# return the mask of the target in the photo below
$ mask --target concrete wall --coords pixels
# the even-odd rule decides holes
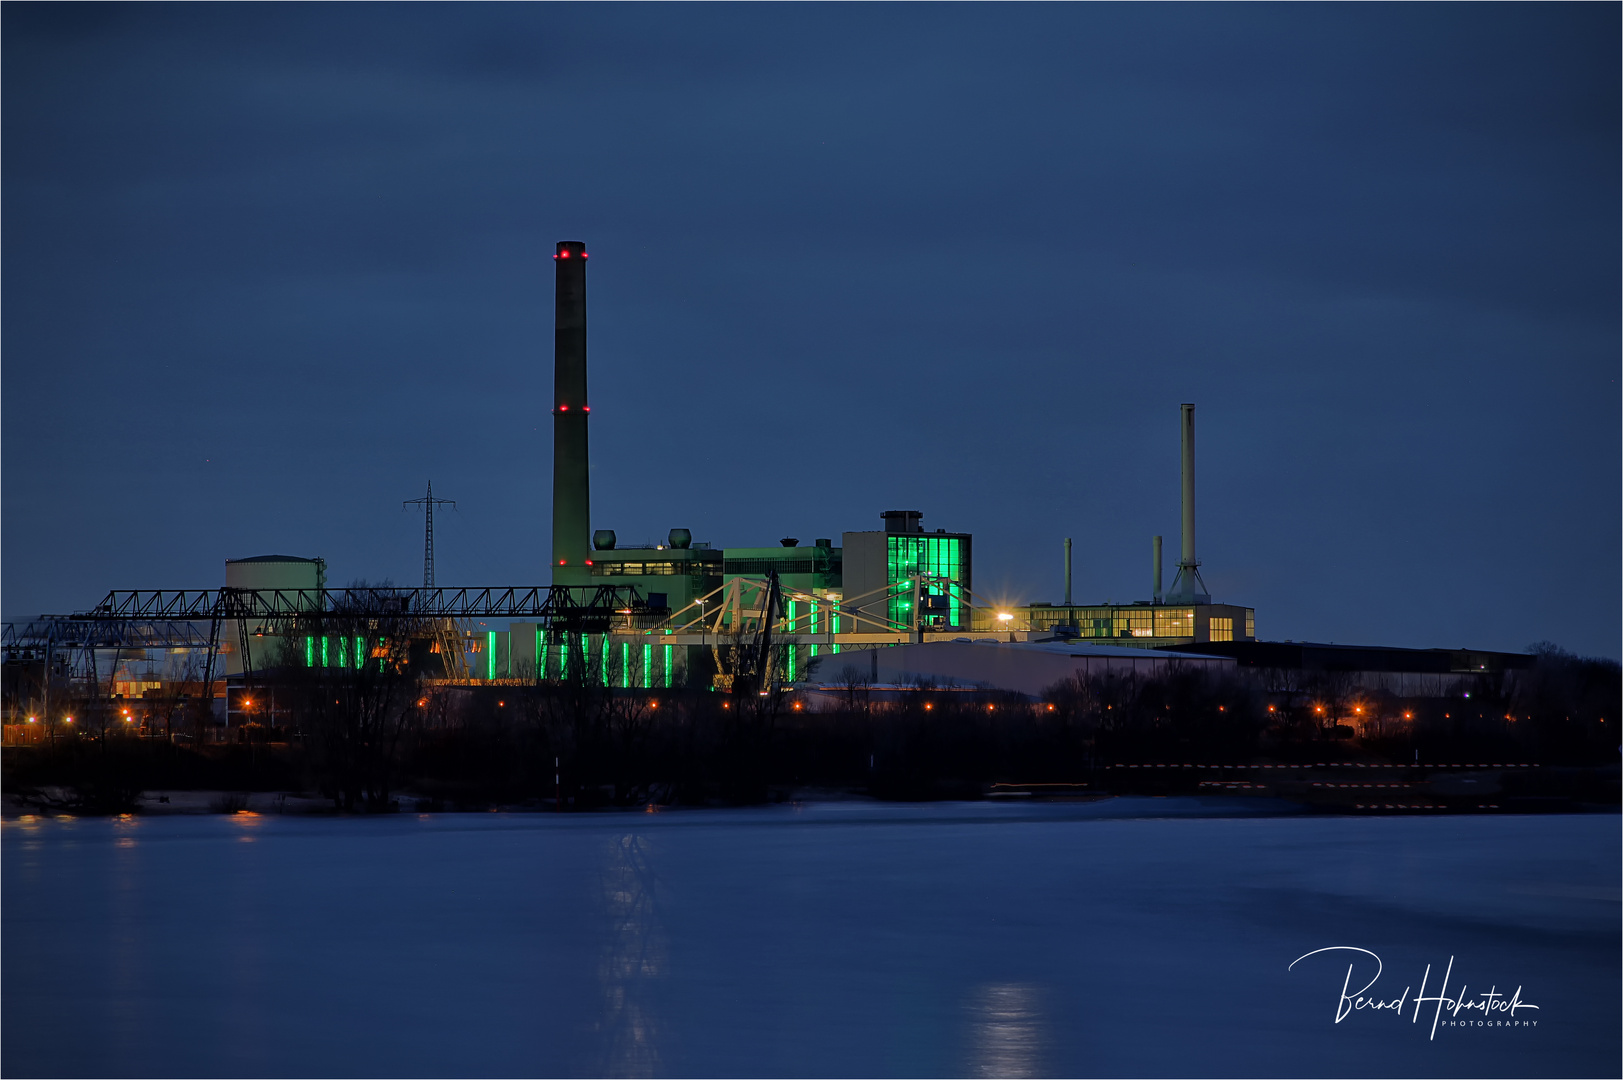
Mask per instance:
[[[880,630],[886,615],[886,606],[882,590],[887,586],[887,534],[882,531],[842,533],[843,563],[842,595],[846,598],[842,605],[842,615],[854,617],[861,612],[879,621],[878,625],[866,622],[849,626],[852,631],[873,633]],[[853,606],[850,600],[876,590],[881,590],[879,594]],[[847,623],[842,618],[842,629],[846,629]]]

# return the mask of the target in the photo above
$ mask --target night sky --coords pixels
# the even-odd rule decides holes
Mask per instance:
[[[642,6],[6,5],[3,9],[3,604],[6,617],[92,606],[109,588],[217,586],[227,559],[275,552],[326,558],[331,582],[421,581],[422,518],[400,506],[433,485],[459,508],[437,520],[440,584],[544,584],[548,579],[554,242],[588,243],[594,524],[636,544],[679,526],[718,546],[756,546],[878,528],[885,508],[921,509],[926,527],[973,532],[977,591],[1005,601],[1060,600],[1063,537],[1074,537],[1078,602],[1148,598],[1151,534],[1165,535],[1169,584],[1178,545],[1178,404],[1197,403],[1199,557],[1214,599],[1254,606],[1262,638],[1516,650],[1540,640],[1612,658],[1620,654],[1619,9],[1618,5]]]

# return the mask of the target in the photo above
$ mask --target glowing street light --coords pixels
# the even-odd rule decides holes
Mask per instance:
[[[997,614],[997,619],[1001,622],[1007,622],[1012,621],[1014,617],[1012,613],[1007,613],[1001,612]]]

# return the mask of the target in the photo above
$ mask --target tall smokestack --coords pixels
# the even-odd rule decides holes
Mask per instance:
[[[1196,565],[1195,546],[1194,469],[1194,404],[1186,403],[1181,406],[1181,518],[1182,539],[1180,569],[1191,569]]]
[[[1163,536],[1155,535],[1152,540],[1153,585],[1152,596],[1153,601],[1158,602],[1162,601],[1163,545]]]
[[[1072,603],[1072,539],[1067,537],[1064,541],[1064,604],[1068,609]]]
[[[1194,404],[1186,403],[1181,406],[1181,484],[1182,540],[1179,567],[1168,602],[1185,603],[1209,603],[1210,598],[1198,571],[1198,562],[1195,553],[1194,472]]]
[[[554,584],[589,585],[590,532],[588,454],[588,414],[586,355],[586,251],[582,242],[559,241],[555,255],[556,286],[553,507],[552,512],[552,580]]]

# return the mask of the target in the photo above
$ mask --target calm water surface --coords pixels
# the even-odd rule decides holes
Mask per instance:
[[[837,802],[752,810],[586,815],[409,815],[370,820],[254,816],[6,821],[3,832],[3,1034],[0,1067],[7,1076],[962,1075],[1618,1076],[1620,1065],[1620,829],[1617,815],[1363,819],[1260,813],[1254,804],[1121,798],[1096,804],[888,806]],[[1452,956],[1449,995],[1522,989],[1521,1027],[1432,1027],[1433,1005],[1412,1022],[1413,999],[1429,963],[1432,995]],[[1359,946],[1381,957],[1380,997],[1409,993],[1404,1013],[1360,1011],[1334,1022],[1349,961],[1357,960],[1355,991],[1375,970],[1363,953],[1320,954],[1286,970],[1299,955],[1328,946]]]

